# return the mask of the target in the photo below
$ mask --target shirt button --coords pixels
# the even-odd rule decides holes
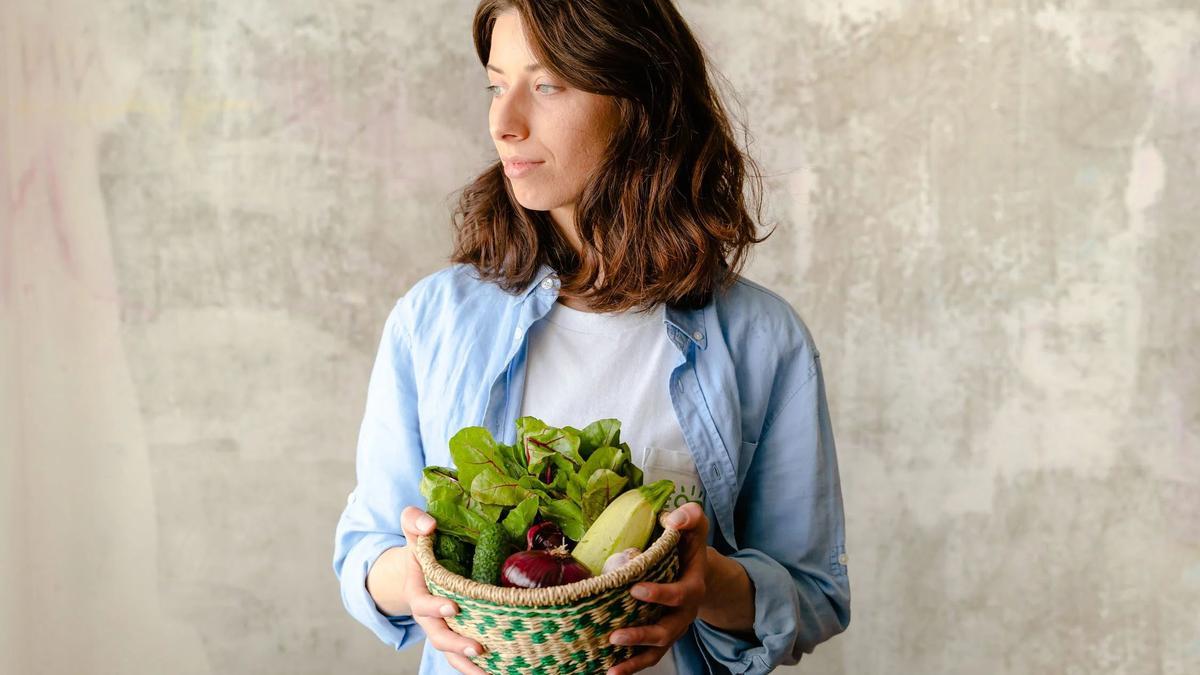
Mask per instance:
[[[548,290],[553,287],[553,281],[548,278],[541,283],[541,287]]]
[[[704,337],[704,336],[703,332],[697,331],[692,334],[692,337],[697,341],[702,341]]]
[[[844,554],[839,555],[838,560],[839,564],[840,564],[844,566],[848,563],[848,558],[847,554],[842,553]]]

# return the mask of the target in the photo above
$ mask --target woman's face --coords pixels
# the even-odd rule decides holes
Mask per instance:
[[[571,241],[577,243],[573,225],[574,206],[590,173],[604,155],[618,118],[613,99],[572,88],[536,64],[526,39],[519,14],[511,9],[498,15],[494,25],[487,69],[492,97],[489,118],[490,132],[517,200],[527,209],[549,212]],[[509,161],[518,157],[536,162],[528,165]]]

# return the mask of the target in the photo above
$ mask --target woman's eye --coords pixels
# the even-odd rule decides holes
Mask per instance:
[[[494,98],[499,95],[498,90],[503,87],[500,85],[488,85],[484,90],[490,92]],[[539,84],[534,88],[540,90],[544,87],[553,90],[561,90],[562,87],[546,84]],[[553,91],[546,91],[547,95]]]

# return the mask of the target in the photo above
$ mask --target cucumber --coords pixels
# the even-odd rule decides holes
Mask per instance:
[[[464,577],[469,577],[469,571],[465,565],[456,560],[439,558],[438,563],[442,565],[447,570]]]
[[[605,561],[613,554],[630,548],[645,549],[657,523],[657,514],[667,499],[674,491],[674,483],[667,478],[648,485],[624,492],[611,502],[592,524],[572,552],[572,556],[587,567],[596,577],[602,574]]]
[[[506,529],[499,523],[492,523],[481,531],[475,550],[472,563],[471,578],[478,582],[494,585],[498,585],[502,563],[507,557],[510,546]]]
[[[467,544],[460,539],[443,533],[437,533],[434,550],[435,556],[439,559],[447,559],[452,560],[464,566],[470,563],[471,557]]]

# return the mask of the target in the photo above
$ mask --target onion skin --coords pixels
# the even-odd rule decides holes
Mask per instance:
[[[551,550],[563,546],[565,542],[564,536],[559,526],[552,521],[544,521],[530,527],[527,531],[527,550]]]
[[[520,551],[509,556],[502,565],[500,576],[500,585],[505,587],[542,588],[567,584],[593,576],[590,571],[566,552],[566,547],[562,546],[551,550],[534,550]]]

